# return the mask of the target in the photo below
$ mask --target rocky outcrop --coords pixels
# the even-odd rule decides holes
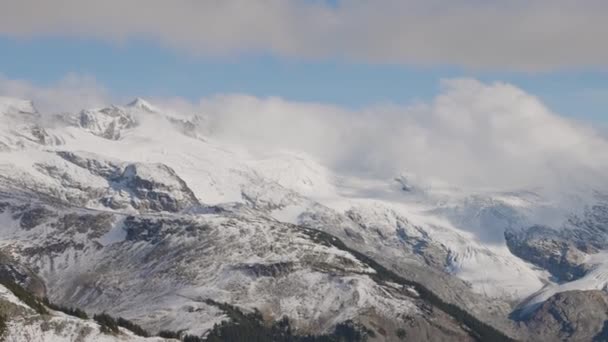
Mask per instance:
[[[105,160],[96,155],[85,154],[65,151],[59,151],[58,155],[65,160],[87,170],[91,174],[104,178],[108,183],[108,187],[100,199],[101,204],[112,209],[123,209],[131,207],[139,211],[157,211],[176,212],[200,204],[192,191],[173,169],[163,164],[129,163]]]
[[[523,231],[505,231],[505,239],[508,247],[513,254],[531,263],[548,270],[552,275],[561,280],[566,281],[570,281],[580,278],[588,272],[590,265],[585,264],[585,253],[578,249],[574,243],[562,237],[559,232],[549,228],[541,226],[535,226]]]
[[[46,297],[46,287],[42,279],[41,279],[32,271],[28,268],[6,254],[0,252],[0,283],[4,283],[8,282],[17,284],[35,295],[39,297]]]
[[[25,210],[15,213],[14,218],[19,218],[20,222],[20,226],[22,229],[29,230],[47,221],[51,217],[57,216],[54,212],[42,206],[30,208],[25,208]]]
[[[79,153],[68,151],[57,151],[56,154],[65,160],[82,168],[87,170],[92,174],[108,179],[112,179],[120,175],[121,169],[120,163],[105,160],[96,155],[85,153]]]
[[[120,191],[127,191],[130,195],[130,202],[131,206],[139,210],[177,212],[191,206],[199,204],[197,198],[182,179],[170,168],[162,164],[129,164],[124,169],[121,175],[111,180],[112,186]],[[115,205],[114,198],[110,198],[105,203],[112,208]]]
[[[550,298],[532,313],[525,323],[531,334],[530,340],[541,341],[608,341],[608,296],[606,292],[597,290],[589,291],[569,291],[556,294]]]
[[[105,139],[116,140],[120,139],[124,130],[135,127],[137,123],[134,117],[127,111],[122,108],[115,106],[110,107],[97,110],[84,110],[79,114],[78,121],[78,125],[95,135],[105,138]]]

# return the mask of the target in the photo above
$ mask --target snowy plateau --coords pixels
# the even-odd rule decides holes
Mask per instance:
[[[232,319],[219,303],[226,303],[247,313],[257,310],[268,323],[287,317],[298,335],[326,335],[344,322],[353,322],[369,341],[608,340],[608,205],[608,191],[583,186],[560,193],[539,187],[526,189],[470,189],[447,185],[405,172],[383,179],[342,174],[300,151],[261,152],[219,139],[209,132],[204,114],[177,115],[138,99],[125,106],[111,106],[72,113],[39,113],[31,101],[0,97],[0,278],[10,278],[24,288],[59,305],[81,309],[91,315],[103,312],[133,321],[153,334],[165,329],[203,338],[218,324]],[[163,340],[159,337],[139,337],[126,330],[107,335],[94,320],[77,318],[52,310],[42,315],[0,285],[0,311],[7,315],[4,337],[7,341],[110,341]]]

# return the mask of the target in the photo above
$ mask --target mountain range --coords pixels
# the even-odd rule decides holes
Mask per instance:
[[[532,186],[525,188],[474,188],[445,183],[405,171],[387,178],[343,173],[302,151],[279,149],[265,150],[216,138],[204,113],[184,114],[167,111],[138,98],[124,106],[114,105],[72,113],[39,113],[31,101],[0,97],[0,281],[0,313],[4,319],[3,336],[9,341],[94,341],[161,340],[172,337],[140,337],[123,327],[108,332],[99,319],[74,317],[52,307],[77,308],[90,316],[104,314],[131,322],[153,335],[173,330],[176,338],[224,336],[217,332],[248,316],[263,321],[262,327],[289,320],[289,338],[338,339],[347,326],[351,339],[378,341],[554,341],[607,341],[608,337],[608,194],[602,187],[577,185],[554,189]],[[35,298],[17,296],[18,288]]]

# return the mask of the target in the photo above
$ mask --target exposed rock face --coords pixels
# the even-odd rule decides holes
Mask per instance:
[[[581,251],[570,241],[560,236],[559,233],[552,229],[540,226],[535,226],[523,231],[505,231],[505,238],[508,246],[512,253],[527,261],[546,269],[553,275],[561,280],[568,281],[580,278],[589,270],[589,266],[585,264],[585,254]]]
[[[78,125],[83,128],[96,135],[107,139],[114,140],[120,139],[123,130],[135,127],[137,123],[134,117],[130,113],[119,107],[114,106],[98,110],[85,110],[80,113],[78,120]]]
[[[131,195],[130,202],[131,206],[139,210],[162,211],[177,212],[193,205],[199,204],[196,197],[183,180],[170,168],[162,164],[129,164],[124,169],[121,175],[112,179],[113,187],[121,191],[126,191]],[[115,198],[110,198],[106,203],[112,208],[115,204]]]
[[[0,252],[0,281],[7,281],[15,283],[21,286],[38,297],[46,297],[46,288],[44,282],[32,271],[12,258]]]
[[[24,210],[16,212],[12,218],[19,218],[20,222],[20,227],[27,230],[31,229],[43,223],[48,220],[48,218],[57,215],[53,212],[45,207],[42,206],[30,208],[26,207]]]
[[[571,291],[559,293],[551,297],[536,310],[525,322],[531,333],[531,340],[556,341],[608,341],[608,295],[605,291],[597,290],[589,291]]]
[[[443,246],[430,239],[423,229],[413,224],[406,218],[392,210],[381,210],[374,211],[361,208],[353,208],[345,212],[345,216],[360,228],[366,231],[372,232],[381,240],[386,242],[394,240],[394,244],[399,244],[411,254],[417,256],[428,265],[440,270],[445,269],[448,264],[449,251]]]
[[[87,170],[91,173],[107,179],[110,179],[118,176],[121,169],[119,163],[105,160],[94,155],[64,151],[57,151],[56,154],[67,161]]]
[[[61,151],[57,152],[59,156],[96,176],[104,178],[107,182],[109,188],[103,189],[105,193],[100,200],[102,205],[115,209],[134,208],[140,211],[158,211],[177,212],[189,207],[199,204],[198,199],[183,180],[176,174],[174,170],[162,164],[128,163],[104,160],[98,156]]]

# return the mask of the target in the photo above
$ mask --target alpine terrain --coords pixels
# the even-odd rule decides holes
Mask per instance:
[[[137,98],[126,106],[115,105],[66,113],[40,113],[31,101],[0,97],[0,330],[5,341],[238,341],[608,341],[608,193],[604,189],[575,184],[559,191],[538,187],[506,189],[461,187],[404,172],[383,178],[344,174],[299,150],[261,150],[216,138],[205,114],[186,115],[168,111]]]

